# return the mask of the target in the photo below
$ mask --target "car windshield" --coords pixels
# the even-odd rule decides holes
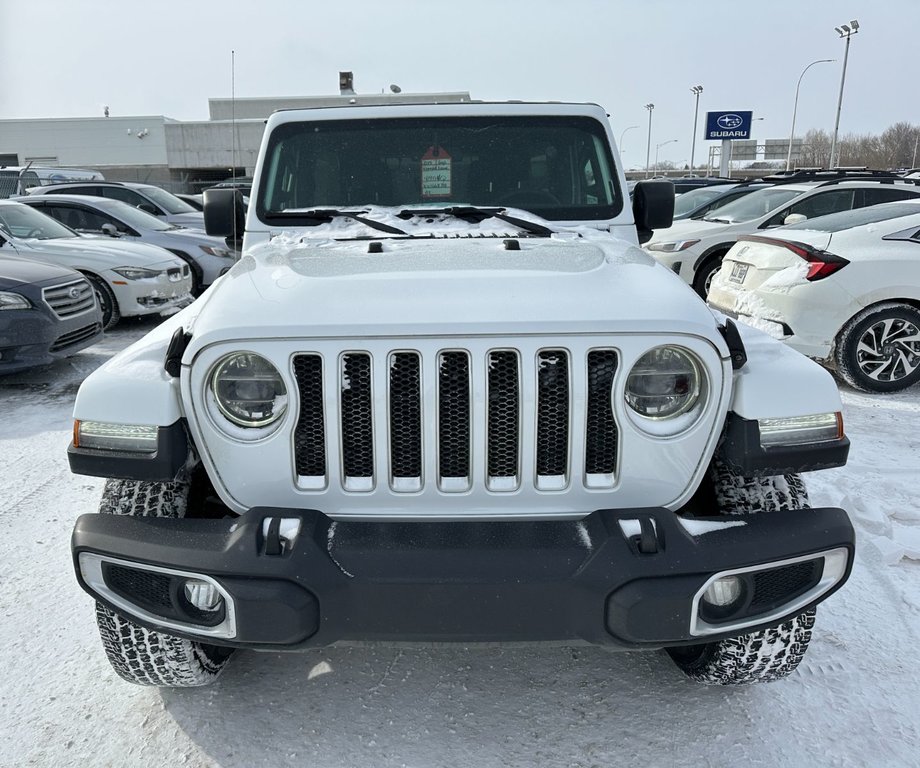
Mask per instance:
[[[158,187],[152,186],[143,186],[137,190],[151,199],[170,214],[195,213],[196,211],[192,206],[169,192]]]
[[[122,201],[106,199],[103,210],[131,227],[141,230],[167,231],[179,228],[155,216]]]
[[[257,206],[258,217],[270,220],[273,213],[319,207],[465,205],[524,208],[550,220],[597,220],[614,218],[623,206],[604,128],[595,118],[573,116],[491,116],[349,120],[282,124],[270,134]]]
[[[675,201],[674,215],[677,216],[688,214],[697,208],[725,194],[727,190],[733,188],[734,185],[714,185],[707,187],[702,187],[688,191],[678,196]]]
[[[24,204],[11,204],[0,205],[0,227],[10,236],[23,239],[38,239],[42,240],[78,237],[77,233],[47,215]]]
[[[852,228],[910,215],[920,214],[920,203],[894,202],[858,209],[835,213],[811,219],[784,227],[783,230],[809,230],[833,233]]]
[[[753,192],[721,207],[705,217],[704,221],[713,221],[725,223],[740,223],[757,219],[776,210],[803,193],[801,189],[796,190],[780,187],[774,187]]]

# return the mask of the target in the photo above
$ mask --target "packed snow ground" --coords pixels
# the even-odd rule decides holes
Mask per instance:
[[[75,584],[69,552],[69,535],[75,517],[96,507],[103,481],[69,474],[66,457],[72,402],[80,381],[106,358],[154,325],[148,320],[115,329],[98,345],[50,368],[0,379],[0,756],[1,766],[216,766],[238,768],[261,766],[487,767],[492,766],[770,766],[917,766],[920,762],[920,502],[920,388],[885,398],[843,390],[846,426],[853,443],[849,466],[807,476],[813,504],[847,507],[858,529],[858,555],[851,582],[819,608],[814,641],[799,671],[783,682],[740,689],[706,688],[686,680],[663,653],[612,653],[596,648],[332,648],[297,654],[240,653],[213,687],[195,690],[159,690],[132,686],[118,679],[104,658],[93,619],[92,602]]]

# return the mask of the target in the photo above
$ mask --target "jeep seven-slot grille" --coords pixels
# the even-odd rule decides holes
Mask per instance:
[[[93,309],[95,302],[94,290],[86,279],[79,279],[43,289],[43,299],[59,318],[67,318]]]
[[[294,435],[295,466],[300,487],[317,490],[338,482],[345,491],[372,491],[376,486],[378,474],[387,473],[386,482],[394,492],[417,492],[433,482],[441,492],[463,492],[478,483],[495,492],[516,490],[524,480],[525,465],[535,476],[532,481],[538,490],[563,491],[572,481],[572,456],[584,457],[584,482],[587,487],[613,487],[617,463],[618,433],[610,397],[618,365],[614,350],[593,349],[576,361],[567,349],[544,349],[525,357],[518,349],[494,349],[477,362],[467,349],[442,349],[431,357],[415,351],[394,351],[384,354],[348,350],[333,360],[312,352],[294,355],[293,368],[299,391],[299,414]],[[327,449],[337,452],[340,478],[327,477],[330,465]],[[574,433],[583,444],[572,446]],[[334,382],[339,392],[327,392]],[[331,363],[337,370],[325,371]]]

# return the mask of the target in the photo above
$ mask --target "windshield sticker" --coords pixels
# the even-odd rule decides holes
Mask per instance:
[[[449,154],[441,147],[430,146],[422,158],[421,163],[421,194],[423,198],[440,197],[447,197],[451,195],[452,160]]]

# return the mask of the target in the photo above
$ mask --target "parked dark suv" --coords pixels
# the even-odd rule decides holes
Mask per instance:
[[[102,334],[102,315],[92,287],[83,275],[67,268],[14,257],[0,256],[0,374],[14,373],[35,366],[48,364],[76,353],[95,342]]]

